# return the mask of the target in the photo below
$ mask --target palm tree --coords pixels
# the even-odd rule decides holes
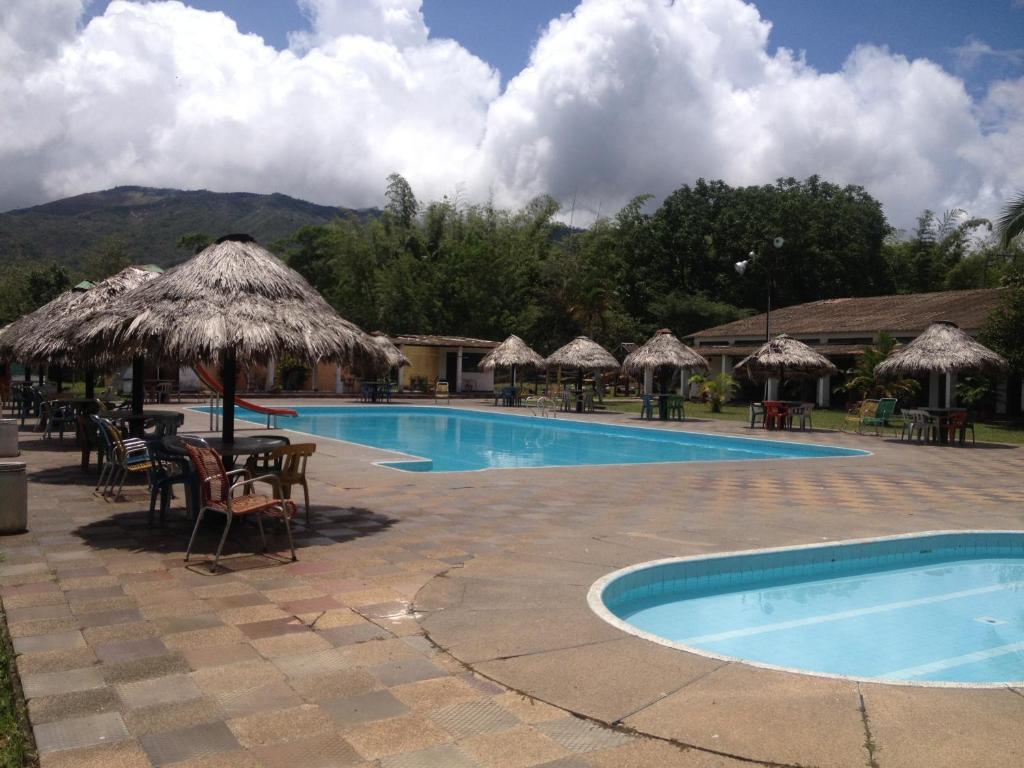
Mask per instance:
[[[996,232],[1002,248],[1007,249],[1012,241],[1024,234],[1024,192],[1020,192],[1017,198],[1007,203],[1003,210],[997,225]]]
[[[907,378],[879,378],[874,371],[875,367],[890,354],[897,345],[896,339],[884,332],[880,334],[878,343],[872,346],[865,347],[862,354],[854,367],[846,371],[848,377],[846,382],[837,388],[837,392],[855,392],[862,398],[894,397],[898,398],[916,394],[920,386],[916,380]]]

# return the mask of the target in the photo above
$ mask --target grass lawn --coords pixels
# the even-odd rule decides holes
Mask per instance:
[[[1024,444],[1024,424],[1008,422],[983,423],[978,422],[975,428],[977,441]],[[707,405],[693,402],[686,404],[686,414],[688,418],[710,418],[737,421],[749,421],[749,408],[745,405],[726,405],[721,413],[711,413]],[[846,413],[841,410],[821,410],[815,409],[812,415],[814,429],[840,429],[844,424]],[[607,397],[603,403],[608,411],[631,413],[639,413],[641,405],[639,401],[631,400],[616,400]],[[891,430],[886,430],[885,435],[891,435]]]
[[[30,742],[26,736],[27,721],[23,700],[16,691],[13,680],[13,655],[4,615],[0,614],[0,768],[19,768],[36,765]]]

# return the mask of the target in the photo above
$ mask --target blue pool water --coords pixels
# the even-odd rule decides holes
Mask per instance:
[[[391,466],[412,471],[462,471],[494,468],[621,464],[667,462],[810,458],[865,455],[866,451],[802,444],[787,440],[758,440],[597,423],[489,413],[442,407],[412,406],[321,406],[297,408],[299,417],[279,420],[281,427],[398,452],[417,460],[388,462]],[[245,409],[237,409],[236,418],[247,418]],[[264,418],[255,414],[251,420],[261,423]]]
[[[950,533],[718,557],[681,560],[656,564],[599,582],[600,604],[591,603],[625,624],[685,648],[763,665],[863,679],[960,684],[991,684],[1024,681],[1024,532]]]

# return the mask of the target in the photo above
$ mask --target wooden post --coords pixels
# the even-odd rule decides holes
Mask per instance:
[[[131,411],[133,415],[142,415],[144,408],[145,380],[145,356],[133,357],[132,368],[132,380]],[[137,420],[132,423],[131,434],[136,437],[143,437],[144,425],[141,420]]]

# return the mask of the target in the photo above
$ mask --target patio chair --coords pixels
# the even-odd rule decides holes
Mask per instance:
[[[862,434],[864,427],[871,426],[875,428],[875,435],[881,435],[881,429],[889,425],[893,417],[897,403],[896,398],[883,398],[877,401],[877,405],[873,414],[862,416],[857,432]]]
[[[874,417],[878,407],[878,399],[866,399],[855,404],[849,408],[844,418],[844,422],[841,430],[846,431],[851,428],[860,433],[862,426],[862,419]]]
[[[671,395],[668,399],[667,411],[669,420],[685,420],[683,397],[680,395]]]
[[[290,499],[293,485],[301,485],[303,489],[307,528],[311,519],[310,501],[308,481],[306,475],[307,459],[315,453],[316,445],[312,443],[299,443],[276,448],[268,455],[271,462],[279,463],[280,468],[275,473],[280,483],[283,498]]]
[[[764,422],[767,429],[785,429],[791,426],[791,417],[789,408],[780,401],[765,401],[763,404],[765,410],[764,417]]]
[[[751,402],[749,408],[749,412],[750,428],[753,429],[758,419],[761,423],[761,427],[765,427],[765,408],[763,403],[757,403]]]
[[[95,491],[106,497],[118,498],[128,477],[131,473],[148,472],[154,467],[146,443],[138,438],[123,439],[119,430],[108,421],[97,416],[90,416],[97,429],[105,453],[106,462],[101,471]],[[114,493],[115,484],[119,487]]]
[[[172,454],[164,448],[162,441],[155,441],[151,444],[150,453],[153,465],[150,475],[150,503],[147,523],[152,527],[158,498],[160,503],[159,523],[163,526],[173,493],[173,485],[181,483],[185,488],[186,511],[191,514],[190,494],[186,491],[191,478],[187,460],[179,455]]]
[[[444,399],[450,401],[450,396],[449,383],[445,380],[438,380],[435,384],[435,405],[440,399]]]
[[[254,516],[257,522],[263,549],[267,550],[262,518],[266,516],[282,520],[286,531],[293,561],[297,560],[289,521],[296,514],[296,507],[293,501],[281,497],[281,487],[277,476],[270,474],[251,478],[245,469],[227,471],[218,453],[212,449],[186,443],[185,447],[198,477],[200,492],[200,508],[184,559],[188,563],[202,519],[208,511],[224,515],[227,520],[210,569],[211,573],[216,571],[232,522],[237,517]],[[247,489],[259,482],[269,484],[273,490],[274,496],[247,493],[235,496],[237,489]]]
[[[901,440],[905,434],[909,440],[913,440],[916,434],[919,443],[924,442],[938,441],[938,435],[939,423],[937,418],[922,409],[905,409],[903,413],[905,420],[901,430]]]
[[[643,395],[640,414],[640,418],[643,419],[654,420],[654,403],[655,397],[652,395]]]
[[[790,409],[790,417],[791,421],[798,420],[799,424],[799,428],[802,432],[809,427],[813,432],[812,415],[815,405],[814,403],[804,403]]]
[[[49,402],[43,403],[44,415],[43,419],[45,423],[43,435],[44,439],[52,439],[52,432],[57,431],[61,442],[65,432],[76,423],[75,413],[72,406]]]
[[[945,426],[948,436],[948,442],[950,445],[954,444],[954,440],[958,440],[961,445],[965,445],[966,431],[970,430],[972,438],[972,445],[976,444],[975,438],[974,423],[969,418],[967,410],[957,410],[950,413],[947,418]]]

